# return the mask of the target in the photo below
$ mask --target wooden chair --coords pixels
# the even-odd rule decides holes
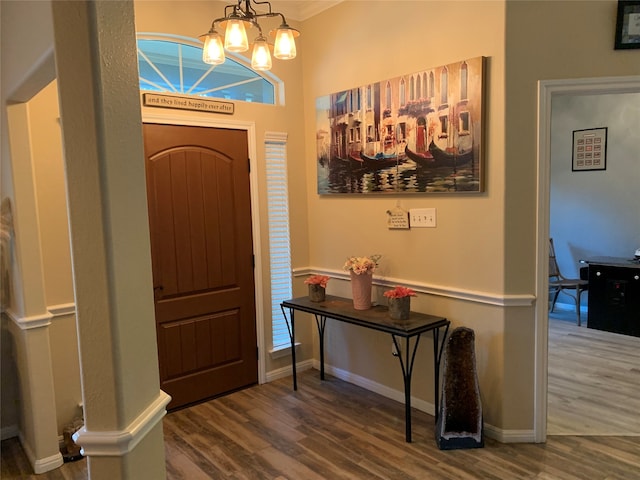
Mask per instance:
[[[581,327],[580,306],[580,300],[582,292],[588,290],[588,280],[567,278],[563,276],[557,264],[554,246],[552,238],[549,242],[549,287],[553,292],[553,300],[549,311],[553,312],[559,293],[562,292],[574,298],[576,306],[577,325]]]

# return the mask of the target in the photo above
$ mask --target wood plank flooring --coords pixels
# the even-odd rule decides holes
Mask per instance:
[[[550,316],[549,326],[548,365],[548,394],[547,431],[548,435],[640,435],[640,338],[576,326],[574,314],[560,314]]]
[[[434,418],[420,411],[413,411],[413,444],[404,442],[404,408],[402,404],[329,376],[325,382],[320,382],[318,370],[308,370],[299,374],[299,391],[293,392],[290,377],[244,390],[186,409],[168,414],[164,420],[168,479],[267,479],[271,480],[378,479],[404,480],[419,479],[510,479],[615,480],[640,478],[640,437],[550,436],[546,444],[502,444],[487,438],[482,449],[442,451],[437,448],[434,438]],[[86,478],[86,460],[68,464],[52,472],[36,476],[29,474],[30,468],[16,440],[2,441],[2,479],[77,480]]]

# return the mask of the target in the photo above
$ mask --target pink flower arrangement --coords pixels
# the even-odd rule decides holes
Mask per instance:
[[[352,271],[354,274],[359,275],[367,273],[367,274],[371,274],[375,271],[378,266],[378,262],[382,255],[372,255],[368,257],[365,256],[361,257],[353,256],[348,258],[345,263],[343,267],[344,271]]]
[[[396,286],[393,290],[384,291],[383,295],[388,298],[402,298],[412,296],[416,296],[416,292],[412,289],[407,287],[400,286]]]
[[[330,279],[330,277],[323,275],[315,275],[308,277],[304,282],[305,284],[310,285],[319,285],[323,288],[327,288],[326,287],[327,284]]]

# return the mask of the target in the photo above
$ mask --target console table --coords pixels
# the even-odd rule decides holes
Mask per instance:
[[[366,310],[355,310],[351,299],[327,295],[324,302],[311,302],[308,297],[300,297],[281,302],[281,309],[285,318],[291,341],[291,347],[293,378],[293,389],[297,390],[295,343],[295,311],[310,313],[315,316],[319,334],[320,360],[320,376],[324,381],[324,332],[327,318],[383,332],[390,333],[397,352],[404,380],[406,441],[411,443],[411,381],[415,357],[421,334],[429,331],[433,332],[434,390],[436,421],[439,413],[439,379],[440,363],[450,322],[444,318],[421,313],[411,312],[409,320],[394,320],[389,317],[387,307],[378,305]],[[399,342],[403,337],[405,341],[403,350]],[[440,339],[441,328],[443,333]]]

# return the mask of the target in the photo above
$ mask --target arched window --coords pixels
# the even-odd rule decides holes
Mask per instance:
[[[410,80],[410,100],[412,101],[416,99],[415,79],[416,78],[412,76]]]
[[[386,103],[385,107],[389,110],[391,109],[391,86],[390,82],[387,82],[386,85],[385,91]]]
[[[202,45],[197,40],[183,37],[153,34],[139,34],[137,40],[140,90],[144,91],[194,96],[270,104],[276,104],[275,85],[281,82],[269,73],[270,79],[243,65],[240,59],[236,60],[228,56],[222,65],[216,66],[205,64],[202,60]]]
[[[448,102],[448,71],[446,67],[443,67],[441,74],[440,95],[441,96],[440,103],[445,104]]]
[[[434,75],[433,72],[430,72],[429,75],[429,91],[428,95],[430,98],[434,97],[435,85]]]
[[[468,98],[468,70],[466,62],[463,62],[461,66],[460,79],[461,83],[460,88],[461,93],[460,94],[460,98],[464,100]]]
[[[402,78],[400,82],[400,93],[399,91],[400,99],[399,97],[400,106],[404,106],[406,103],[406,86],[404,78]]]
[[[416,79],[416,99],[421,99],[422,97],[421,81],[421,77],[419,74]]]

